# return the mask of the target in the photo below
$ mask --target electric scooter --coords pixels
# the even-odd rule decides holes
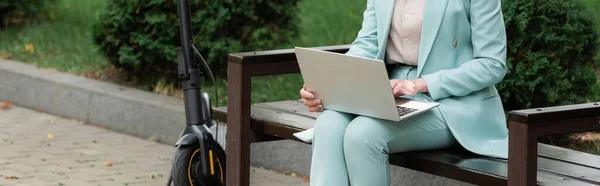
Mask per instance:
[[[218,144],[213,136],[210,132],[210,127],[214,126],[211,113],[211,106],[209,97],[207,93],[201,92],[201,82],[200,77],[202,74],[200,70],[199,65],[193,62],[198,60],[214,83],[214,77],[207,64],[198,50],[194,45],[192,37],[191,24],[191,17],[189,0],[179,0],[179,5],[178,12],[180,20],[181,47],[177,49],[178,63],[178,74],[179,78],[182,82],[182,86],[184,93],[184,98],[186,121],[186,127],[182,132],[179,139],[176,143],[177,150],[173,160],[171,174],[167,185],[171,185],[171,181],[176,186],[225,186],[226,160],[226,155],[222,147]],[[218,125],[216,130],[218,135]]]

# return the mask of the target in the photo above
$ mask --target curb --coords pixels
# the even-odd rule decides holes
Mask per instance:
[[[0,99],[10,101],[18,105],[69,118],[77,119],[115,131],[144,138],[156,138],[160,143],[175,144],[179,134],[185,125],[185,116],[182,101],[165,96],[158,95],[143,91],[124,87],[83,77],[47,69],[39,69],[30,65],[14,61],[0,61]]]
[[[31,65],[9,60],[0,60],[0,100],[9,101],[17,105],[68,118],[78,119],[94,125],[106,127],[106,129],[146,139],[152,138],[161,143],[171,145],[175,143],[185,126],[185,114],[183,100],[109,83],[47,69],[41,69]],[[256,143],[251,145],[251,165],[270,169],[285,170],[308,176],[310,168],[311,156],[311,146],[309,145],[289,140]],[[410,170],[398,167],[392,165],[390,174],[393,185],[465,185],[464,183]],[[219,127],[219,133],[217,141],[225,147],[226,125]],[[213,135],[216,127],[212,127]]]

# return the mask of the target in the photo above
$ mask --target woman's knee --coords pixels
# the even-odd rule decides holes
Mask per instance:
[[[343,136],[347,126],[352,121],[353,117],[352,115],[340,112],[329,110],[325,110],[320,114],[315,123],[314,130],[315,134],[315,138],[322,138],[320,139],[326,138],[329,136]]]
[[[386,146],[386,137],[384,129],[378,124],[379,120],[369,117],[359,116],[352,121],[346,129],[344,139],[344,150],[348,153],[353,153],[352,150],[361,151],[376,151],[382,153],[387,153]]]

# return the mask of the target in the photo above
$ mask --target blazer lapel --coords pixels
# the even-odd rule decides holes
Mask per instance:
[[[439,29],[446,10],[447,5],[449,0],[427,0],[426,2],[422,27],[422,31],[420,43],[418,62],[417,77],[420,77],[423,68],[427,60],[432,48]]]

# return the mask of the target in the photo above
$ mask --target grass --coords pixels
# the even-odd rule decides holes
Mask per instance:
[[[0,55],[5,56],[10,56],[14,59],[46,68],[53,68],[58,70],[77,74],[87,72],[99,71],[108,66],[107,58],[100,52],[93,42],[91,34],[91,26],[95,21],[95,17],[92,12],[103,9],[105,1],[87,0],[59,0],[59,3],[49,11],[48,21],[27,25],[21,28],[10,28],[0,32]],[[30,45],[29,50],[26,45]]]

